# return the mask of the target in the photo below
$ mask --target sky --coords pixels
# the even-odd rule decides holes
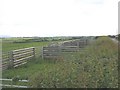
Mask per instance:
[[[118,32],[118,1],[120,0],[1,0],[0,3],[0,35],[6,35],[16,37],[25,37],[38,36],[42,37],[47,36],[49,37],[54,36],[87,36],[106,35],[116,35]]]

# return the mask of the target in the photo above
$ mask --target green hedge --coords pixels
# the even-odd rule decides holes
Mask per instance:
[[[86,46],[86,51],[81,52],[69,53],[64,54],[63,58],[61,58],[55,62],[54,66],[50,67],[48,66],[44,67],[44,70],[39,71],[35,73],[33,73],[33,75],[29,77],[30,83],[29,83],[31,87],[48,88],[117,88],[118,86],[118,49],[117,44],[114,43],[110,38],[106,37],[100,37],[92,44],[87,47]]]

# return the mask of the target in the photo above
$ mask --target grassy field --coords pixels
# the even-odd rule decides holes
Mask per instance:
[[[13,50],[22,48],[35,47],[39,47],[54,43],[59,43],[65,41],[71,40],[75,40],[77,39],[72,39],[72,37],[64,37],[58,38],[60,37],[56,38],[58,37],[53,37],[39,38],[30,37],[28,38],[19,38],[21,37],[17,38],[11,37],[13,38],[3,38],[2,41],[2,50],[3,52],[7,52]],[[90,36],[89,38],[91,38]],[[82,37],[81,39],[83,39]],[[85,38],[86,40],[86,37]]]
[[[106,37],[100,37],[91,44],[86,47],[85,50],[79,51],[81,52],[67,53],[63,53],[63,56],[55,60],[43,60],[40,58],[36,58],[27,63],[27,64],[20,67],[14,69],[10,69],[3,72],[3,78],[12,78],[19,77],[19,79],[27,79],[31,82],[27,83],[32,87],[49,88],[53,87],[54,88],[117,88],[118,86],[118,50],[117,43],[114,43],[110,38]]]
[[[5,52],[17,49],[25,48],[32,47],[39,47],[44,46],[49,44],[49,42],[38,42],[24,43],[19,43],[5,42],[3,40],[2,47],[2,51]]]

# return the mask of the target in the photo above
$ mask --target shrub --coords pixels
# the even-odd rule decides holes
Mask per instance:
[[[64,52],[63,56],[62,61],[58,61],[53,64],[55,65],[51,67],[47,66],[44,67],[44,70],[40,71],[39,71],[34,74],[29,78],[30,82],[30,84],[32,87],[49,88],[118,88],[118,49],[117,44],[114,43],[110,38],[106,37],[100,37],[92,44],[85,48],[88,50],[81,52],[67,53],[65,54]]]

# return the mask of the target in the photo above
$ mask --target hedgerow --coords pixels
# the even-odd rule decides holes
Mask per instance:
[[[30,83],[29,83],[31,87],[44,88],[118,88],[118,50],[117,43],[114,43],[110,38],[106,37],[103,37],[99,38],[90,45],[87,46],[83,51],[71,53],[64,53],[62,58],[63,60],[60,59],[56,61],[52,67],[47,67],[49,66],[44,67],[44,70],[39,71],[35,73],[31,76],[29,77]]]

